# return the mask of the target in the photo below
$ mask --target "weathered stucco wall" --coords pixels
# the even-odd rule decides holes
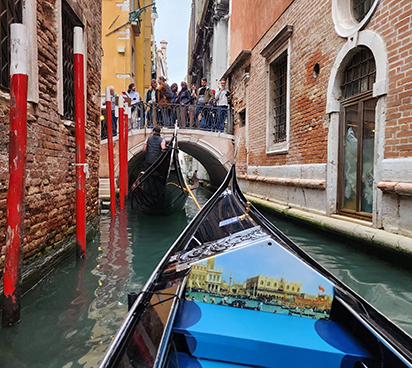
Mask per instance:
[[[258,41],[294,0],[279,0],[275,1],[253,0],[242,0],[233,2],[232,6],[230,24],[230,50],[229,63],[230,65],[233,61],[243,49],[252,49]]]

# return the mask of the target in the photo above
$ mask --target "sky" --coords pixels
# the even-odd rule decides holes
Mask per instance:
[[[331,283],[299,259],[280,246],[275,244],[271,246],[267,246],[265,241],[265,245],[260,244],[256,244],[233,251],[221,254],[215,257],[215,269],[223,271],[222,279],[228,283],[230,282],[230,277],[232,277],[232,282],[244,283],[248,277],[249,278],[260,275],[279,279],[283,277],[286,281],[302,283],[302,292],[317,295],[319,291],[319,286],[322,286],[325,290],[326,295],[333,296],[333,287]]]
[[[155,38],[158,48],[160,48],[160,40],[168,41],[167,50],[168,80],[168,84],[177,83],[180,87],[180,83],[186,77],[187,71],[188,39],[188,32],[190,19],[191,5],[191,0],[156,0],[156,6],[159,17],[156,21],[155,26]]]

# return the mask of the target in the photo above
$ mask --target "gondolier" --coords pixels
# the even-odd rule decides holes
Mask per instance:
[[[166,148],[166,144],[165,139],[161,137],[160,132],[161,130],[159,126],[153,127],[153,135],[146,139],[143,148],[143,152],[146,152],[145,163],[145,170],[153,164],[160,155],[162,151]]]

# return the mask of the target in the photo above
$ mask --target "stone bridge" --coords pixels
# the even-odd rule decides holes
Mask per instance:
[[[204,131],[193,129],[180,129],[178,132],[178,145],[180,150],[192,156],[200,162],[206,169],[210,177],[211,185],[215,186],[219,186],[223,180],[232,163],[234,155],[234,136],[229,134]],[[141,169],[145,155],[142,151],[144,142],[151,133],[151,129],[137,129],[129,131],[128,142],[128,161],[129,185],[134,181]],[[107,139],[101,141],[100,170],[99,168],[100,186],[100,197],[109,197],[109,185],[108,148]],[[114,144],[115,176],[118,177],[118,164],[119,142],[118,137],[115,137]],[[162,130],[162,135],[167,141],[171,139],[174,130],[166,128]]]

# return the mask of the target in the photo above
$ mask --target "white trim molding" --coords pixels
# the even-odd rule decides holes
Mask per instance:
[[[28,30],[28,50],[29,54],[28,61],[29,61],[28,68],[28,94],[27,98],[29,102],[39,103],[39,86],[38,63],[37,29],[37,5],[35,1],[25,0],[23,4],[23,23],[27,26]]]
[[[338,162],[340,114],[341,106],[340,102],[341,96],[341,87],[343,80],[344,70],[359,46],[364,46],[369,48],[374,56],[376,67],[376,78],[373,88],[373,97],[377,98],[375,118],[375,124],[374,183],[373,214],[373,225],[376,227],[382,227],[382,193],[377,187],[377,183],[382,180],[382,161],[384,156],[385,136],[386,114],[386,96],[388,92],[388,59],[386,47],[382,38],[377,34],[369,30],[365,30],[355,34],[346,42],[339,52],[332,68],[328,85],[326,113],[329,114],[328,147],[327,176],[327,214],[330,215],[337,211]]]
[[[359,22],[356,20],[353,14],[353,0],[332,0],[332,18],[335,26],[335,30],[339,36],[346,38],[353,36],[358,31],[362,30],[369,21],[374,13],[379,3],[379,0],[375,0],[368,12],[363,19]]]
[[[290,130],[290,84],[291,74],[290,76],[291,64],[290,58],[291,52],[291,43],[289,38],[283,46],[277,49],[275,53],[271,57],[267,59],[267,75],[266,94],[267,98],[266,129],[266,154],[269,155],[284,153],[289,150]],[[272,139],[273,137],[273,126],[274,122],[273,115],[273,92],[273,86],[271,78],[271,66],[283,52],[287,52],[287,67],[286,74],[287,78],[286,83],[286,137],[285,141],[277,143],[273,143]]]
[[[373,97],[379,97],[388,93],[388,75],[389,67],[386,47],[382,38],[374,32],[368,30],[360,32],[355,36],[348,40],[341,49],[336,57],[334,65],[332,69],[328,85],[326,113],[340,112],[341,87],[343,80],[343,72],[353,53],[360,46],[367,46],[371,51],[373,53],[376,65],[376,79],[373,88]]]

